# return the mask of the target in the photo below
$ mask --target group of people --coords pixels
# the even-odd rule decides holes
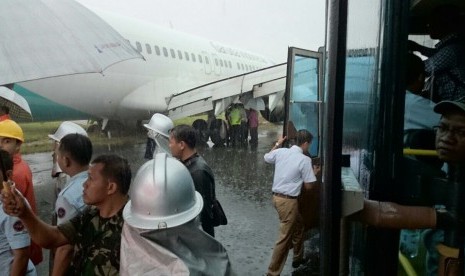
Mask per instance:
[[[176,270],[181,275],[227,275],[231,274],[229,258],[225,249],[214,237],[211,209],[212,201],[215,197],[215,182],[212,170],[196,151],[197,133],[193,127],[185,125],[174,126],[170,118],[156,113],[145,127],[149,130],[148,136],[153,138],[157,148],[152,157],[138,171],[133,180],[130,166],[126,158],[113,154],[100,155],[92,159],[93,151],[91,142],[83,128],[72,122],[63,122],[54,134],[48,136],[54,141],[52,177],[56,180],[54,190],[57,199],[51,226],[37,217],[31,171],[20,155],[20,147],[25,138],[19,124],[9,119],[0,122],[0,180],[3,184],[0,217],[0,268],[8,275],[36,275],[34,264],[42,262],[41,248],[51,249],[50,275],[166,275]],[[134,258],[141,254],[150,258]]]
[[[229,128],[227,144],[233,147],[240,146],[245,146],[249,143],[248,138],[250,133],[250,144],[252,149],[256,149],[258,142],[258,111],[252,108],[246,110],[243,104],[237,103],[233,103],[226,109],[225,115]]]

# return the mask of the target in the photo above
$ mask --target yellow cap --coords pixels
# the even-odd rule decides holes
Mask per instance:
[[[0,124],[0,137],[5,137],[12,138],[22,141],[20,142],[24,142],[24,135],[22,130],[20,126],[15,122],[11,120],[7,119],[8,120],[1,121]]]

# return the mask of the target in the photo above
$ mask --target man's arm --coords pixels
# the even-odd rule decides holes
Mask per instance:
[[[421,54],[425,56],[430,57],[436,53],[438,51],[434,48],[430,48],[419,44],[418,43],[411,40],[409,40],[408,43],[408,49],[411,51],[417,51],[421,53]]]
[[[286,136],[279,138],[278,140],[273,146],[269,152],[264,155],[264,159],[266,163],[274,164],[275,160],[275,155],[271,153],[273,152],[273,151],[281,147],[283,143],[287,138]]]
[[[13,251],[13,261],[11,264],[10,276],[19,276],[26,275],[28,263],[30,255],[29,250],[30,252],[29,247],[25,247],[23,248],[15,249],[11,250]]]
[[[58,247],[55,254],[53,270],[51,275],[54,276],[65,275],[68,268],[71,262],[73,255],[73,246],[68,244]]]
[[[11,191],[3,190],[2,195],[3,208],[6,214],[18,217],[25,225],[29,233],[32,240],[40,246],[44,248],[54,248],[69,243],[66,237],[60,232],[56,226],[52,226],[47,224],[38,218],[32,211],[23,195],[13,187]]]
[[[308,192],[314,192],[318,190],[318,181],[313,181],[315,182],[304,182],[303,185],[304,190]]]

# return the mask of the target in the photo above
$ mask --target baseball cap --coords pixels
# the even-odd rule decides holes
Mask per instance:
[[[436,104],[433,111],[439,114],[444,114],[449,112],[452,110],[457,110],[457,109],[465,113],[465,104],[464,102],[454,101],[442,101],[437,104]]]

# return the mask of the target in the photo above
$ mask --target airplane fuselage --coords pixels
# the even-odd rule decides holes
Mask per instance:
[[[30,104],[33,115],[35,121],[48,120],[82,119],[139,120],[149,119],[154,112],[166,112],[167,106],[165,98],[173,94],[199,86],[209,82],[244,73],[268,66],[274,63],[258,55],[226,46],[222,44],[181,33],[129,18],[103,12],[95,12],[131,43],[144,56],[145,60],[127,60],[111,66],[101,74],[97,73],[83,74],[56,77],[19,83],[15,86],[15,90],[26,98]]]

